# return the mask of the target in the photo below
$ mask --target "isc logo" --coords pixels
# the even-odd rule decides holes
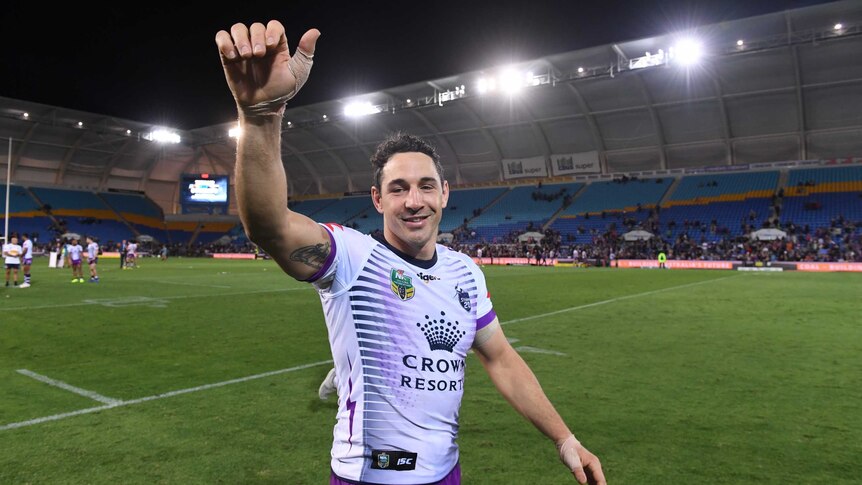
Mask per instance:
[[[404,465],[411,465],[412,463],[413,458],[399,458],[397,461],[397,466]]]

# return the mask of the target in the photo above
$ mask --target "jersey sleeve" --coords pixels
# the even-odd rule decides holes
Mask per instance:
[[[333,223],[319,224],[326,229],[330,242],[330,253],[323,265],[315,274],[305,280],[313,285],[323,295],[329,294],[333,295],[347,289],[355,278],[361,266],[367,258],[374,244],[371,238],[355,230]]]
[[[496,316],[484,275],[480,269],[476,266],[477,296],[477,315],[476,330],[478,331],[493,322]]]

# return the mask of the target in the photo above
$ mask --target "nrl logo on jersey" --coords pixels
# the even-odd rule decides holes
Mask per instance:
[[[391,284],[391,288],[394,294],[404,301],[411,299],[415,293],[415,289],[412,283],[412,278],[404,274],[404,270],[391,269],[390,276]]]
[[[386,452],[381,452],[378,456],[378,466],[383,469],[388,468],[390,462],[389,460],[389,456]]]

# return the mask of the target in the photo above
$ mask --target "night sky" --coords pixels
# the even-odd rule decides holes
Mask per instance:
[[[701,25],[827,2],[820,0],[687,0],[665,0],[658,2],[609,0],[586,2],[577,0],[396,2],[378,1],[331,2],[321,1],[229,2],[231,8],[214,8],[215,2],[187,5],[153,2],[66,2],[62,7],[48,7],[45,2],[6,2],[0,11],[0,32],[4,51],[0,61],[0,96],[19,99],[183,129],[190,129],[229,121],[235,116],[234,105],[224,81],[214,41],[215,33],[238,21],[247,23],[277,19],[286,25],[291,51],[306,28],[317,27],[322,31],[311,79],[292,105],[309,104],[572,50],[651,36]]]

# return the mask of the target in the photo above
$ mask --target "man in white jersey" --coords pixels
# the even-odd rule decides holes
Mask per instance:
[[[23,240],[22,244],[23,254],[22,268],[24,276],[24,283],[19,287],[23,288],[27,288],[31,286],[31,280],[30,269],[32,264],[33,250],[33,243],[28,234],[25,233],[21,235]]]
[[[92,237],[88,236],[86,240],[88,244],[86,249],[88,258],[88,264],[90,275],[89,283],[99,283],[99,278],[96,267],[97,265],[99,249],[98,243],[95,242]]]
[[[578,442],[547,399],[530,369],[506,341],[494,312],[482,272],[469,257],[434,244],[449,192],[437,154],[431,146],[413,136],[398,134],[381,144],[372,160],[374,168],[373,203],[385,222],[382,236],[374,238],[336,224],[319,224],[287,207],[287,177],[282,164],[280,143],[284,105],[307,80],[319,32],[314,28],[304,34],[294,55],[290,56],[282,23],[274,21],[250,25],[236,24],[216,36],[227,82],[236,100],[243,134],[237,141],[237,199],[242,221],[250,239],[262,247],[292,277],[314,284],[322,302],[340,395],[332,452],[330,484],[419,484],[460,485],[457,439],[458,421],[467,351],[473,348],[497,388],[513,406],[556,444],[559,456],[580,482],[605,483],[599,460]]]
[[[68,248],[69,259],[72,268],[73,276],[71,283],[84,283],[82,268],[82,260],[83,248],[79,243],[77,238],[73,238]]]
[[[14,286],[18,287],[18,273],[21,261],[21,256],[23,252],[22,247],[18,244],[18,240],[17,236],[11,236],[10,243],[2,245],[2,257],[4,257],[5,267],[5,286],[8,287],[10,279],[10,273],[14,273]]]
[[[136,262],[137,254],[136,255],[137,247],[137,243],[134,241],[130,241],[127,245],[125,263],[127,268],[137,268]]]

